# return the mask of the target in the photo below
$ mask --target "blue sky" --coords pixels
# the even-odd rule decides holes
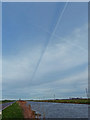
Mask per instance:
[[[27,99],[44,99],[53,98],[55,93],[56,98],[82,97],[86,96],[85,92],[85,88],[87,88],[88,84],[88,3],[66,3],[61,2],[47,3],[49,2],[43,3],[38,2],[36,3],[30,3],[21,2],[23,3],[16,2],[12,3],[3,3],[2,16],[2,20],[3,22],[2,27],[2,31],[3,39],[2,37],[3,57],[3,99],[7,98],[8,99],[16,99],[20,98]]]

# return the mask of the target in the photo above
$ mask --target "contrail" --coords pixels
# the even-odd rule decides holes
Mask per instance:
[[[55,27],[52,33],[50,38],[48,39],[50,40],[47,40],[44,46],[44,48],[41,53],[40,57],[35,68],[35,70],[32,75],[31,80],[32,81],[33,80],[39,66],[45,52],[49,43],[52,39],[57,29],[59,24],[61,21],[63,15],[68,4],[68,1],[67,1],[62,11],[60,16],[59,17]]]
[[[71,41],[62,40],[72,45],[73,46],[74,46],[86,52],[87,52],[87,50],[79,45],[78,45],[74,43],[69,42]],[[51,32],[43,28],[42,27],[42,26],[31,23],[36,27],[37,27],[42,30],[46,32],[50,35],[51,35]],[[60,37],[59,36],[54,34],[55,37],[59,39]],[[46,44],[45,43],[45,45],[46,45]]]

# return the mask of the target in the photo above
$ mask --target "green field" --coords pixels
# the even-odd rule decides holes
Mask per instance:
[[[15,100],[2,100],[2,103],[13,102]]]
[[[0,105],[2,103],[13,102],[16,100],[2,100],[1,102],[0,100]]]
[[[2,120],[7,119],[11,118],[9,119],[13,118],[11,119],[16,118],[24,118],[22,109],[20,107],[18,103],[16,102],[14,103],[13,104],[2,111]]]
[[[69,103],[82,104],[90,104],[90,100],[86,99],[62,99],[60,100],[32,100],[30,101],[39,102],[49,102],[62,103]]]

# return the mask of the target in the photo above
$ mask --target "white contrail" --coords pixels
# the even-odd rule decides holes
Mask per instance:
[[[43,49],[39,59],[36,66],[31,78],[31,82],[33,80],[39,66],[45,52],[49,43],[52,39],[54,36],[59,24],[60,24],[61,20],[67,6],[69,1],[67,1],[62,11],[60,16],[59,17],[55,27],[53,31],[49,40],[47,40],[44,46],[44,49]]]
[[[73,46],[74,46],[86,52],[87,52],[87,50],[79,45],[74,43],[72,43],[69,41],[67,41],[63,39],[63,41],[64,41],[72,45]],[[51,32],[46,29],[45,30],[42,26],[31,23],[36,27],[37,27],[42,30],[46,32],[50,35],[51,35]],[[52,36],[55,37],[58,39],[60,39],[60,36],[59,36],[55,34]],[[88,27],[87,28],[88,30]]]

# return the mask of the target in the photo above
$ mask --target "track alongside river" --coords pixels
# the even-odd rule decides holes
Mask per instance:
[[[2,110],[3,110],[14,103],[15,103],[15,101],[13,102],[3,103],[2,106]]]
[[[0,105],[0,113],[1,115],[1,111],[8,107],[17,101],[13,101],[15,102],[9,102],[1,104]]]

